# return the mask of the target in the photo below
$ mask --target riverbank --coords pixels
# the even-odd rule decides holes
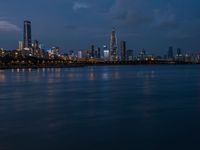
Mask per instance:
[[[200,64],[198,63],[83,63],[81,64],[72,64],[56,65],[2,65],[0,66],[0,70],[13,69],[31,69],[48,68],[73,68],[77,67],[94,66],[118,66],[116,65],[120,66],[137,65],[193,65],[191,64],[196,65]]]
[[[4,65],[0,66],[0,70],[13,69],[32,69],[47,68],[70,68],[79,67],[83,67],[86,65],[80,64],[66,64],[62,65]]]

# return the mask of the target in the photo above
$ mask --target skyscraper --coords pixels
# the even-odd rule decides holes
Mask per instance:
[[[117,38],[115,29],[114,27],[111,34],[110,47],[110,60],[113,61],[117,61],[118,59],[118,52],[117,47],[118,49],[117,42]]]
[[[126,61],[126,42],[125,41],[121,41],[121,59],[122,61]]]
[[[179,47],[177,50],[177,56],[181,56],[181,49]]]
[[[31,22],[26,20],[24,22],[24,39],[23,44],[24,48],[31,48],[32,44],[31,31]]]
[[[99,58],[100,60],[101,56],[101,49],[99,47],[97,50],[97,58]]]
[[[105,61],[108,61],[109,59],[109,51],[106,45],[104,45],[103,48],[103,57]]]
[[[173,51],[173,47],[169,47],[168,54],[168,59],[173,59],[174,58]]]
[[[39,41],[35,40],[34,39],[33,46],[32,45],[33,49],[37,49],[38,51],[39,47]]]
[[[93,44],[91,47],[91,57],[94,57],[95,55],[95,49]]]

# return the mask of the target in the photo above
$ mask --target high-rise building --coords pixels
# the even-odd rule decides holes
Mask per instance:
[[[127,50],[127,60],[129,61],[133,61],[134,59],[133,50]]]
[[[26,20],[24,22],[24,39],[23,44],[24,48],[31,48],[32,44],[31,31],[31,22]]]
[[[126,42],[125,41],[121,41],[121,59],[122,61],[126,61]]]
[[[177,50],[177,56],[181,56],[181,49],[179,47]]]
[[[23,50],[23,41],[19,41],[19,49],[18,47],[19,51],[21,51]]]
[[[103,57],[105,61],[108,61],[109,59],[109,51],[106,45],[104,45],[103,48]]]
[[[82,55],[82,51],[78,51],[78,57],[80,60],[83,56]]]
[[[97,58],[101,58],[101,49],[99,47],[97,50]]]
[[[93,44],[91,47],[91,57],[94,57],[95,55],[95,49]]]
[[[118,61],[118,53],[117,38],[115,29],[114,27],[111,34],[110,45],[110,60],[113,61]]]
[[[173,51],[173,47],[169,47],[168,54],[168,59],[173,59],[174,57]]]
[[[34,41],[32,47],[35,49],[39,49],[39,41],[35,40]]]

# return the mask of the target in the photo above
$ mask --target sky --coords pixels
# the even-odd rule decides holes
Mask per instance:
[[[174,46],[174,48],[180,48],[184,51],[200,51],[200,1],[196,0],[33,0],[1,0],[0,5],[0,47],[8,49],[15,49],[18,45],[18,41],[22,40],[23,36],[23,20],[30,20],[32,23],[32,39],[38,40],[45,45],[46,49],[52,46],[59,46],[63,51],[87,49],[93,44],[99,47],[103,45],[109,45],[110,35],[113,27],[115,27],[117,32],[118,42],[125,40],[129,49],[138,50],[143,48],[152,53],[163,53],[167,52],[169,46]]]

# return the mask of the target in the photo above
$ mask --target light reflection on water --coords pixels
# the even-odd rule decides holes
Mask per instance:
[[[4,71],[0,72],[0,82],[5,82],[6,78],[4,72],[2,72]]]
[[[192,146],[199,147],[198,140],[200,132],[199,126],[200,126],[199,112],[200,66],[104,66],[102,67],[92,67],[60,69],[18,69],[0,71],[0,148],[10,149],[37,149],[38,146],[44,149],[119,149],[137,149],[163,149],[164,144],[166,149],[170,149],[173,142],[173,147],[181,149],[187,149]]]

